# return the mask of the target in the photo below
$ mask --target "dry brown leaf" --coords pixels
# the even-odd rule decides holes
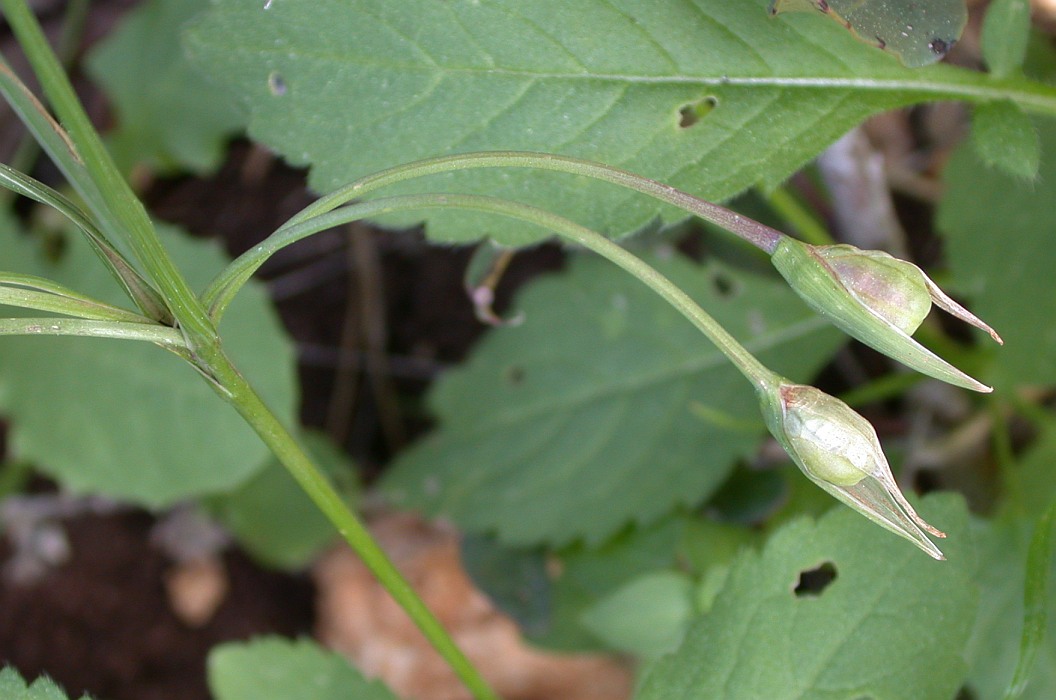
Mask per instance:
[[[371,529],[389,555],[491,685],[505,700],[618,700],[629,697],[633,678],[627,668],[613,659],[598,655],[560,655],[532,649],[524,642],[514,622],[496,609],[485,595],[475,588],[461,566],[457,535],[452,529],[428,524],[408,514],[388,514],[373,521]],[[342,547],[323,557],[313,572],[318,586],[317,637],[329,647],[349,657],[366,675],[383,679],[400,696],[417,700],[468,700],[472,697],[399,607],[352,552]]]

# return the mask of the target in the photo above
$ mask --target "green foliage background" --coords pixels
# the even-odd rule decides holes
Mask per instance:
[[[1053,49],[1030,33],[1019,2],[996,0],[982,37],[989,74],[942,65],[913,70],[810,13],[769,18],[766,0],[272,0],[217,0],[211,4],[150,0],[91,57],[90,70],[110,93],[121,123],[112,138],[123,163],[210,170],[226,135],[238,126],[295,165],[308,166],[311,186],[325,193],[361,175],[425,156],[489,149],[560,152],[622,167],[715,200],[727,200],[751,188],[769,192],[863,119],[885,110],[942,99],[973,105],[972,133],[946,166],[936,222],[945,247],[944,283],[1006,337],[1005,348],[950,343],[968,369],[998,389],[992,398],[972,398],[975,415],[1019,414],[1037,435],[1023,454],[997,451],[994,506],[971,516],[963,500],[947,493],[922,500],[923,515],[950,533],[939,564],[824,497],[788,467],[760,474],[743,467],[764,434],[751,389],[681,317],[605,262],[573,255],[567,271],[534,282],[514,303],[528,315],[525,326],[492,330],[466,364],[440,379],[428,400],[439,427],[398,459],[381,486],[394,502],[452,519],[468,534],[465,561],[478,581],[510,610],[537,644],[557,649],[613,649],[643,658],[639,698],[952,698],[965,685],[981,700],[1002,697],[1018,660],[1025,562],[1034,523],[1055,497],[1056,424],[1046,406],[1020,401],[1056,384],[1052,233],[1056,230],[1056,93]],[[266,469],[263,449],[226,422],[214,397],[190,395],[176,417],[149,415],[155,399],[166,407],[192,383],[149,354],[88,341],[5,340],[0,345],[0,409],[12,420],[14,448],[71,487],[158,506],[201,494],[260,558],[278,566],[298,566],[326,537],[302,508],[282,506],[283,481]],[[843,343],[746,253],[696,264],[674,253],[663,233],[634,240],[635,249],[668,274],[773,368],[808,382]],[[678,222],[683,216],[634,194],[580,178],[524,171],[476,171],[433,177],[397,189],[486,193],[536,204],[615,237]],[[335,698],[357,687],[368,697],[391,697],[338,660],[301,643],[270,641],[218,650],[209,666],[212,687],[221,699],[256,696],[252,667],[274,668],[278,685],[314,674]],[[226,333],[274,404],[293,417],[291,358],[258,292],[251,290],[243,317],[233,312]],[[384,220],[387,225],[426,222],[426,235],[442,244],[492,238],[512,246],[536,243],[546,234],[508,221],[454,212]],[[1056,697],[1056,645],[1048,635],[1024,698]],[[115,359],[150,380],[145,386],[101,371],[83,388],[54,366],[105,367]],[[205,275],[220,263],[215,251],[173,238],[184,269]],[[795,595],[799,573],[828,563],[837,577],[818,597]],[[86,276],[91,262],[76,246],[67,256],[71,285],[92,293],[105,282]],[[6,238],[2,265],[38,270],[42,264],[25,242]],[[61,404],[77,426],[63,442],[40,419]],[[258,516],[260,510],[297,519],[303,531]],[[128,416],[142,420],[141,441],[128,439]],[[173,80],[143,80],[152,66]],[[160,438],[150,427],[182,428]]]

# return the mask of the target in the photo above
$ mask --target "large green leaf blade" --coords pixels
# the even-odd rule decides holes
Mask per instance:
[[[16,456],[33,462],[73,491],[99,493],[153,507],[161,507],[183,499],[233,488],[261,467],[268,454],[266,447],[234,411],[184,361],[160,349],[141,343],[75,338],[6,337],[0,340],[0,410],[11,422],[10,446]],[[292,423],[296,399],[293,350],[262,287],[249,286],[220,330],[231,356],[283,420]],[[121,305],[120,293],[81,237],[70,237],[61,262],[52,265],[38,258],[35,244],[12,233],[12,225],[0,230],[3,267],[47,277],[102,300]],[[168,249],[194,285],[203,286],[222,265],[225,259],[216,244],[192,240],[168,227],[159,227]]]
[[[978,601],[978,591],[972,580],[975,565],[964,505],[953,497],[927,498],[922,507],[924,517],[942,524],[950,535],[946,550],[950,561],[937,563],[845,507],[834,509],[815,523],[802,518],[778,530],[761,553],[745,552],[736,560],[710,611],[692,625],[680,650],[657,663],[645,678],[638,700],[732,700],[736,698],[779,700],[854,700],[865,697],[881,700],[954,697],[967,671],[963,654]],[[817,595],[796,596],[795,591],[801,573],[825,564],[832,564],[836,578]]]
[[[126,168],[144,163],[156,170],[189,169],[199,173],[211,171],[219,165],[227,138],[244,125],[244,117],[224,90],[204,80],[189,64],[182,52],[178,31],[184,23],[208,6],[207,0],[153,0],[131,11],[114,34],[93,49],[87,60],[88,70],[114,103],[119,126],[110,136],[110,146],[115,158]]]
[[[769,18],[766,0],[530,0],[283,0],[264,10],[259,0],[220,0],[188,34],[186,44],[198,66],[241,98],[251,111],[250,134],[298,164],[312,166],[310,182],[317,191],[330,191],[362,175],[422,157],[478,150],[520,150],[556,152],[603,162],[651,177],[711,199],[722,200],[758,183],[771,186],[781,181],[855,124],[872,113],[928,99],[950,98],[993,99],[1020,83],[997,83],[983,76],[943,66],[911,71],[886,54],[860,44],[841,28],[807,17]],[[663,210],[641,197],[581,179],[546,173],[474,171],[438,177],[402,189],[474,190],[535,203],[613,236],[637,229]],[[429,235],[441,240],[468,240],[487,234],[505,243],[531,243],[543,235],[530,227],[449,212],[429,215]],[[715,104],[691,126],[682,126],[684,110]],[[1055,109],[1056,91],[1037,86],[1034,97]]]
[[[1056,429],[1047,425],[1029,449],[1006,474],[1007,495],[1001,511],[994,520],[977,523],[979,564],[976,579],[983,593],[979,613],[966,653],[970,665],[969,684],[978,700],[1003,700],[1013,678],[1019,659],[1024,621],[1024,592],[1028,550],[1036,521],[1056,499],[1056,482],[1052,477],[1052,468],[1056,460]],[[1044,640],[1040,644],[1030,678],[1021,697],[1025,700],[1044,700],[1056,696],[1056,619],[1049,613]],[[1045,596],[1049,611],[1056,609],[1056,593],[1051,588]],[[1048,561],[1049,578],[1056,574],[1056,562]]]
[[[1056,128],[1051,122],[1037,122],[1042,150],[1040,171],[1033,182],[985,166],[969,146],[963,144],[946,167],[947,196],[942,199],[938,214],[939,225],[946,237],[946,247],[955,287],[973,302],[973,311],[995,328],[1006,342],[993,358],[993,376],[988,377],[996,387],[1010,389],[1019,384],[1056,384],[1056,337],[1053,321],[1056,316],[1056,295],[1052,294],[1051,274],[1056,262],[1052,233],[1056,225],[1056,210],[1051,206],[1056,197]]]
[[[605,260],[577,259],[567,274],[538,282],[523,294],[521,308],[529,319],[521,327],[497,329],[485,339],[468,365],[443,377],[430,398],[443,427],[401,456],[383,483],[399,504],[449,516],[469,531],[495,531],[505,543],[566,542],[581,536],[596,544],[631,520],[650,523],[678,503],[695,504],[719,486],[737,459],[753,452],[763,431],[756,397],[750,386],[724,356],[666,302]],[[809,311],[776,279],[735,272],[716,262],[701,268],[679,257],[668,260],[650,257],[650,261],[704,306],[767,365],[790,377],[806,381],[830,358],[843,337]]]

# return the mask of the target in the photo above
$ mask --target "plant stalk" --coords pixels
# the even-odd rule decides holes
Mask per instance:
[[[333,209],[381,188],[404,181],[438,173],[481,168],[516,167],[562,172],[592,178],[628,188],[679,208],[727,230],[768,253],[772,253],[777,244],[785,234],[726,208],[651,179],[600,163],[554,154],[511,151],[496,151],[460,154],[427,159],[393,167],[361,178],[314,202],[288,221],[286,226],[293,225]]]
[[[99,220],[107,223],[108,233],[124,236],[168,303],[169,309],[188,339],[191,348],[216,336],[216,330],[200,301],[176,267],[162,244],[144,208],[116,167],[91,123],[72,87],[60,62],[48,43],[39,24],[24,0],[0,0],[0,6],[56,113],[68,132],[69,137],[90,177],[90,183],[83,178],[76,180],[82,186],[91,186],[91,191],[81,193]]]
[[[234,407],[287,469],[300,486],[337,529],[340,534],[389,593],[404,610],[478,700],[499,700],[483,678],[446,632],[443,627],[376,542],[366,527],[356,516],[288,430],[282,424],[230,361],[221,353],[214,353],[203,373],[212,378],[220,395]]]
[[[716,321],[677,286],[645,262],[604,236],[556,214],[526,204],[480,195],[423,194],[396,196],[361,202],[336,209],[279,229],[261,243],[232,262],[210,286],[202,297],[209,302],[214,314],[228,303],[234,294],[269,257],[279,250],[297,241],[324,230],[365,218],[403,211],[454,208],[492,213],[532,223],[579,244],[610,260],[651,288],[696,326],[759,390],[771,387],[781,379],[757,360]]]

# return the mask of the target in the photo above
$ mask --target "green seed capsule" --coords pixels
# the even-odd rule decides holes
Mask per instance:
[[[920,372],[958,386],[988,393],[990,388],[962,372],[909,337],[920,325],[934,303],[961,319],[986,331],[999,343],[1001,339],[991,328],[947,296],[917,266],[878,251],[864,251],[848,245],[813,246],[785,236],[772,252],[772,263],[798,295],[812,308],[828,318],[840,329],[864,343]]]
[[[813,387],[783,382],[761,389],[760,399],[764,417],[771,432],[807,477],[836,498],[881,526],[909,540],[937,560],[944,556],[924,532],[940,537],[946,536],[919,517],[898,488],[874,430],[868,422],[845,403]]]

